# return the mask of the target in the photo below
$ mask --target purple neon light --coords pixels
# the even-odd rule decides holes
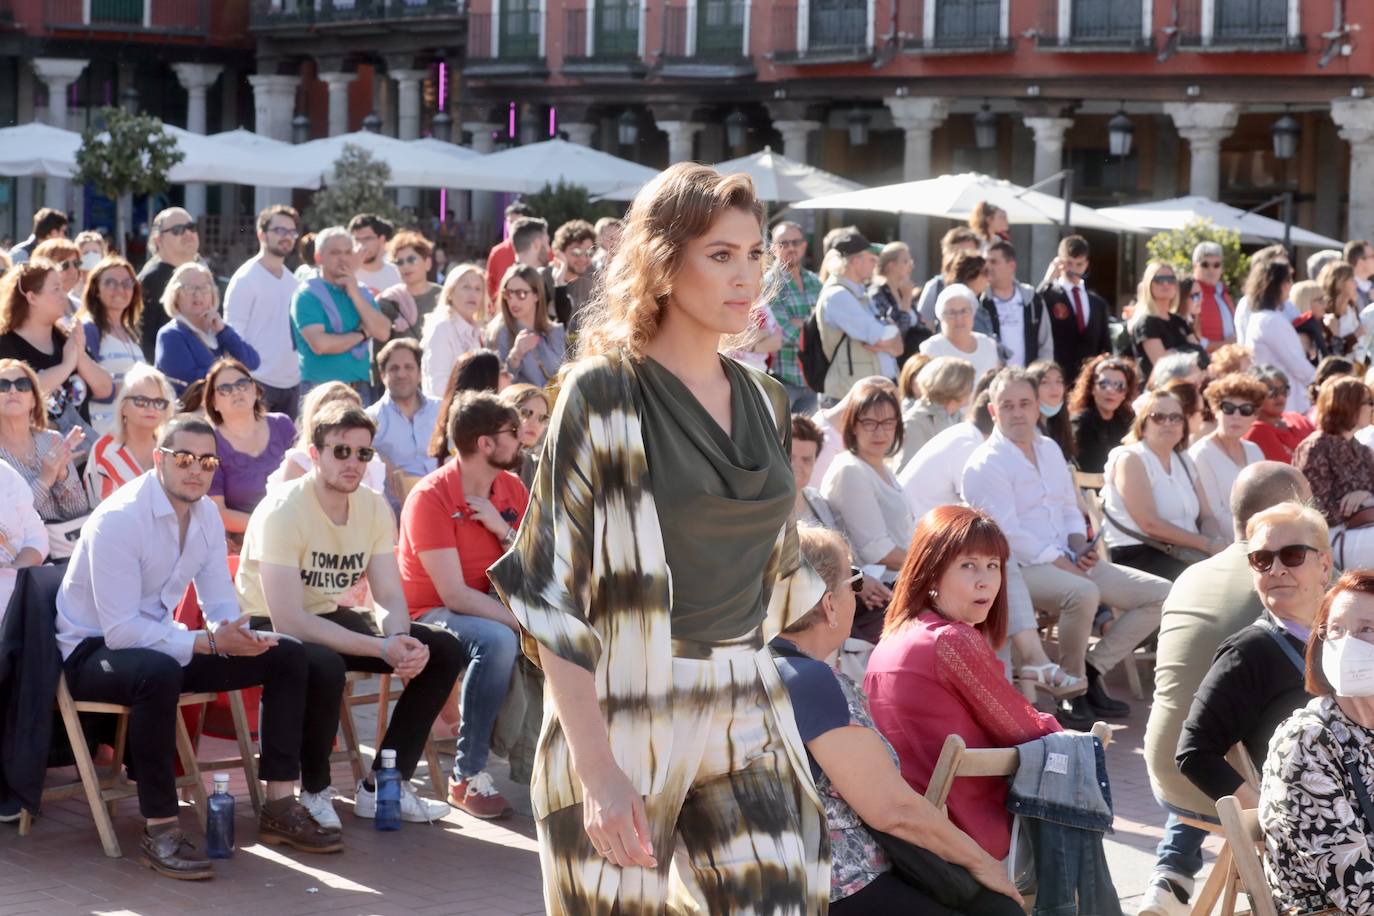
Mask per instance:
[[[551,138],[557,136],[557,118],[556,107],[551,106],[549,110],[549,116],[548,133]]]
[[[508,136],[513,140],[516,136],[516,106],[514,102],[509,103],[508,120]]]

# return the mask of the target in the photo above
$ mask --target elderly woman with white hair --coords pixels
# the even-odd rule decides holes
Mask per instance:
[[[172,416],[175,406],[175,396],[169,381],[161,372],[145,363],[138,363],[127,373],[113,407],[113,429],[95,442],[85,468],[84,481],[92,510],[117,489],[153,467],[153,458],[160,429]]]
[[[993,338],[973,330],[975,313],[978,307],[978,295],[965,284],[951,284],[942,291],[936,302],[936,312],[941,332],[921,343],[920,352],[932,357],[951,356],[969,361],[975,368],[975,378],[1002,366],[997,344]]]
[[[941,432],[959,422],[972,397],[976,380],[976,371],[972,362],[957,357],[943,356],[931,360],[917,373],[917,384],[922,396],[903,412],[902,420],[904,427],[903,443],[896,469],[900,471],[924,444]]]
[[[1209,353],[1223,346],[1235,343],[1237,339],[1235,311],[1224,277],[1224,250],[1218,242],[1204,241],[1197,244],[1192,253],[1192,282],[1185,314],[1192,318],[1197,335],[1202,345]]]
[[[171,318],[157,333],[155,365],[171,382],[178,396],[193,382],[203,379],[213,363],[223,356],[233,357],[253,371],[260,366],[260,355],[221,317],[219,291],[211,271],[201,263],[192,261],[178,267],[167,283],[161,303]]]

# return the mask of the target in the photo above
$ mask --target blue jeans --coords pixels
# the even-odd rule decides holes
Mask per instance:
[[[794,385],[786,382],[782,382],[788,396],[791,414],[803,414],[809,416],[818,410],[818,394],[806,385]]]
[[[458,736],[454,775],[459,780],[474,776],[486,769],[493,727],[508,693],[518,649],[517,635],[506,625],[487,618],[457,613],[441,607],[429,611],[420,619],[424,622],[444,627],[456,636],[468,657],[468,665],[463,678],[460,705],[462,719]]]
[[[1191,894],[1193,881],[1203,865],[1202,846],[1208,835],[1206,831],[1183,822],[1180,816],[1213,823],[1219,822],[1214,815],[1203,815],[1161,803],[1168,813],[1161,842],[1158,846],[1155,873],[1172,879]]]

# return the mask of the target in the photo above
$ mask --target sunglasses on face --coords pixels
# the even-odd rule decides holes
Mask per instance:
[[[520,408],[520,415],[523,420],[535,419],[542,424],[549,422],[549,414],[545,413],[540,414],[529,408]]]
[[[1098,379],[1095,386],[1100,390],[1118,392],[1124,392],[1126,389],[1126,382],[1105,379]]]
[[[1223,264],[1219,261],[1199,261],[1199,266],[1204,269],[1219,269]]]
[[[104,289],[124,291],[132,291],[135,286],[135,281],[131,279],[119,279],[112,277],[102,277],[100,283],[100,287]]]
[[[1153,412],[1147,416],[1153,422],[1162,425],[1169,425],[1182,423],[1185,418],[1184,414],[1175,412],[1168,413],[1158,412]]]
[[[75,259],[63,260],[65,261],[58,262],[57,267],[60,273],[68,270],[77,269],[80,265],[80,261]]]
[[[865,419],[858,420],[858,425],[867,433],[873,433],[880,430],[883,432],[894,432],[899,421],[895,418],[890,418],[885,420]]]
[[[187,232],[198,233],[198,226],[196,222],[192,221],[174,226],[168,227],[161,231],[175,236],[180,237]]]
[[[590,257],[593,253],[593,248],[568,248],[563,252],[568,256],[578,258]]]
[[[527,289],[521,289],[507,288],[506,293],[507,297],[516,301],[523,302],[534,294],[533,290]]]
[[[395,259],[394,263],[401,266],[409,266],[420,262],[423,260],[420,256],[412,254]]]
[[[855,594],[862,592],[864,585],[863,580],[864,574],[860,568],[852,566],[850,568],[851,575],[837,584],[837,589],[847,584]]]
[[[170,456],[176,468],[183,470],[189,469],[194,463],[198,462],[201,469],[206,472],[214,472],[221,464],[219,456],[212,454],[199,455],[185,450],[174,450],[159,446],[158,451]]]
[[[367,464],[372,460],[376,452],[375,447],[365,446],[355,448],[346,444],[336,444],[330,447],[334,458],[340,461],[345,461],[355,454],[359,463]]]
[[[6,393],[12,390],[23,393],[31,392],[34,390],[32,380],[27,377],[21,377],[16,379],[0,378],[0,394]]]
[[[169,404],[169,400],[162,398],[152,398],[134,395],[129,398],[136,408],[143,409],[151,408],[161,411],[165,410]]]
[[[1269,388],[1269,396],[1272,398],[1287,397],[1289,393],[1289,388],[1287,387]]]
[[[1302,544],[1286,545],[1276,550],[1256,550],[1247,554],[1248,563],[1255,572],[1266,573],[1270,571],[1276,557],[1286,568],[1296,568],[1302,566],[1305,561],[1308,552],[1317,552],[1316,548]]]
[[[1219,407],[1222,413],[1228,416],[1238,413],[1243,417],[1251,417],[1256,411],[1255,406],[1248,403],[1240,404],[1236,404],[1226,401],[1222,401]]]
[[[215,392],[222,396],[230,396],[239,392],[246,392],[255,384],[251,378],[241,378],[233,382],[222,383],[215,385]]]
[[[495,431],[492,435],[496,437],[507,433],[513,436],[518,436],[519,431],[519,427],[502,427]]]
[[[1177,283],[1177,278],[1172,275],[1159,275],[1153,278],[1153,282],[1168,285],[1172,285]]]

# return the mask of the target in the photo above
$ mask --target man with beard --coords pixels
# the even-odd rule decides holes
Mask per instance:
[[[450,413],[448,431],[458,457],[422,479],[405,502],[401,518],[399,561],[407,602],[414,617],[449,629],[463,645],[469,661],[461,692],[461,709],[449,710],[444,721],[460,721],[451,804],[478,818],[497,818],[510,810],[486,771],[493,726],[506,698],[518,649],[518,624],[512,612],[492,594],[486,571],[513,543],[530,495],[515,472],[520,463],[519,414],[488,391],[465,394]]]
[[[342,686],[346,670],[394,674],[406,682],[381,746],[395,751],[402,779],[401,817],[411,822],[431,822],[450,810],[444,802],[418,798],[410,782],[432,725],[450,693],[465,658],[460,642],[442,628],[411,622],[394,554],[395,530],[391,509],[382,495],[359,485],[373,454],[374,422],[361,410],[346,402],[333,402],[317,413],[311,440],[312,471],[264,499],[254,511],[247,526],[237,581],[242,607],[254,616],[254,628],[272,629],[302,640],[310,678],[332,678]],[[311,788],[301,799],[317,822],[336,827],[340,824],[326,789],[330,781],[330,752],[338,726],[339,703],[311,708],[305,719],[301,757],[302,782]],[[354,805],[356,817],[376,817],[375,773],[381,766],[381,753],[374,758],[373,771],[358,784]],[[365,574],[374,599],[375,619],[338,603]]]
[[[299,282],[284,264],[295,248],[299,232],[299,216],[296,210],[286,205],[274,205],[261,211],[257,218],[257,235],[260,245],[259,254],[243,263],[230,280],[225,297],[225,321],[259,354],[261,361],[253,376],[262,387],[267,410],[296,418],[299,399],[300,364],[291,339],[290,305]]]
[[[178,802],[174,769],[178,699],[182,692],[215,692],[263,685],[260,777],[267,781],[267,799],[259,817],[259,840],[308,852],[337,852],[343,847],[335,818],[332,826],[313,817],[294,796],[294,783],[301,771],[301,736],[309,706],[339,710],[343,678],[325,679],[306,669],[302,645],[249,631],[228,574],[224,530],[217,507],[205,497],[218,464],[215,431],[200,417],[178,417],[168,424],[153,455],[153,470],[115,492],[91,516],[67,568],[57,600],[57,633],[71,694],[77,699],[131,706],[128,747],[146,828],[140,842],[141,862],[160,874],[185,881],[212,878],[214,869],[178,826]],[[190,582],[195,583],[206,622],[204,630],[179,629],[171,614]]]

